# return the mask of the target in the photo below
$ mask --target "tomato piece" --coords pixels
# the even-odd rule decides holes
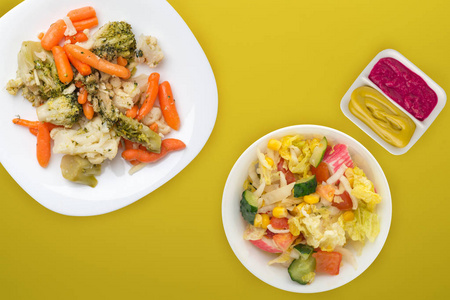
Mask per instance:
[[[318,168],[314,168],[311,164],[311,170],[312,174],[316,176],[316,181],[319,183],[326,182],[330,176],[328,165],[324,162],[323,161],[316,167]]]
[[[277,170],[283,172],[285,176],[287,183],[288,184],[289,184],[296,181],[296,179],[293,173],[288,169],[283,168],[284,162],[285,161],[282,157],[277,165]]]
[[[276,234],[269,230],[266,230],[266,232],[265,236],[269,238],[274,238],[272,237]]]
[[[344,193],[340,195],[335,195],[338,196],[343,200],[343,202],[337,203],[333,201],[332,206],[336,207],[341,210],[351,210],[353,207],[353,203],[347,191],[344,191]]]
[[[331,275],[338,275],[342,258],[342,254],[337,252],[318,251],[318,252],[312,254],[312,255],[316,260],[316,272],[319,273],[327,273]]]
[[[282,218],[272,217],[270,221],[270,225],[271,224],[273,228],[278,229],[289,229],[288,218]]]
[[[273,236],[273,240],[275,243],[281,250],[286,251],[289,247],[296,239],[297,237],[292,235],[291,233],[279,233],[281,234],[276,234]]]

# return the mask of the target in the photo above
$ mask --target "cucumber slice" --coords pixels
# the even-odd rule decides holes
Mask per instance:
[[[304,259],[301,257],[293,261],[288,268],[288,272],[292,280],[304,285],[311,283],[315,276],[316,260],[313,256],[309,256],[308,259]]]
[[[314,193],[316,189],[317,185],[317,183],[315,175],[313,175],[306,178],[299,180],[294,186],[294,197],[301,197]]]
[[[240,202],[240,210],[243,217],[247,222],[253,225],[254,223],[255,216],[257,212],[258,208],[257,206],[258,198],[251,191],[247,190],[245,190],[242,195],[242,198]]]
[[[308,245],[303,244],[299,244],[294,247],[294,248],[300,252],[300,254],[301,258],[305,259],[305,260],[309,258],[309,256],[313,253],[314,249],[313,247]]]
[[[316,167],[319,165],[323,158],[327,148],[328,144],[326,137],[323,137],[319,143],[314,149],[312,154],[310,158],[310,164]]]

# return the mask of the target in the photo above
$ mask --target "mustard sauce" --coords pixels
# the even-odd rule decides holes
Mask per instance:
[[[368,126],[379,136],[388,143],[396,147],[401,148],[405,147],[409,142],[415,130],[416,126],[412,119],[410,118],[379,92],[373,88],[367,86],[363,86],[356,89],[352,92],[351,99],[349,103],[349,109],[353,115],[354,115]]]

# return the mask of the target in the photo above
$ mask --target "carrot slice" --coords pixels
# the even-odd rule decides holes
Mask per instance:
[[[122,152],[122,157],[126,160],[132,161],[135,160],[146,163],[155,162],[166,156],[170,152],[184,149],[186,146],[182,141],[175,139],[164,139],[161,144],[161,149],[160,153],[156,153],[150,152],[144,149],[127,149]]]
[[[151,74],[150,75],[148,79],[148,87],[145,95],[145,99],[144,102],[139,110],[138,117],[137,115],[137,120],[142,120],[151,110],[152,109],[158,94],[158,86],[160,77],[160,73],[155,72]]]
[[[96,12],[94,8],[90,6],[85,6],[87,7],[84,7],[76,9],[69,11],[69,13],[67,15],[73,23],[74,22],[79,21],[95,17],[96,16]]]
[[[38,121],[31,121],[19,118],[15,118],[11,121],[15,124],[31,128],[35,128],[37,129],[40,122]]]
[[[98,25],[98,19],[97,17],[93,17],[93,18],[86,19],[75,22],[72,23],[77,31],[82,31],[86,29],[89,29]]]
[[[29,129],[30,133],[31,133],[36,136],[37,136],[38,130],[39,129],[35,128],[30,127]]]
[[[91,68],[89,65],[82,62],[77,59],[71,54],[68,52],[66,52],[66,54],[68,58],[71,63],[78,71],[81,75],[86,76],[90,75],[92,72]]]
[[[81,87],[79,92],[78,99],[78,103],[83,105],[84,104],[87,102],[87,98],[88,94],[87,90],[83,87]]]
[[[125,67],[128,63],[127,59],[126,59],[121,56],[120,55],[117,59],[118,66],[119,65],[123,66]]]
[[[128,79],[131,75],[130,70],[122,66],[117,65],[110,62],[106,60],[100,58],[90,51],[81,47],[77,45],[70,44],[66,44],[64,47],[65,51],[69,53],[82,62],[87,64],[96,69],[105,73],[119,77],[124,79]]]
[[[137,105],[134,105],[132,108],[127,110],[126,112],[126,116],[133,119],[134,118],[135,118],[138,113],[139,108],[138,107]]]
[[[158,130],[158,125],[156,122],[152,124],[148,127],[155,132],[159,131]]]
[[[38,163],[39,163],[41,167],[45,168],[48,164],[51,156],[51,143],[50,131],[46,123],[42,122],[40,122],[38,127],[36,151]]]
[[[78,33],[72,36],[66,36],[65,40],[68,41],[70,41],[71,44],[74,44],[78,42],[84,42],[88,40],[88,38],[86,34],[82,32],[78,32]]]
[[[64,33],[66,29],[66,25],[64,21],[61,19],[51,25],[47,32],[44,35],[41,41],[41,44],[44,49],[49,51],[60,42],[60,40],[64,37]]]
[[[87,101],[82,105],[84,114],[87,119],[90,120],[93,118],[94,114],[94,110],[91,104]]]
[[[165,81],[165,82],[161,83],[159,87],[159,100],[161,107],[162,113],[168,125],[173,129],[178,130],[180,126],[180,121],[178,113],[175,106],[175,100],[173,97],[172,91],[169,82]]]
[[[65,84],[66,84],[72,81],[73,77],[73,72],[68,58],[63,48],[59,46],[55,46],[52,48],[52,52],[54,57],[56,67],[58,72],[58,76],[61,82]]]

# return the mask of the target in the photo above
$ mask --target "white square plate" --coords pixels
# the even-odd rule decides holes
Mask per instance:
[[[0,113],[0,161],[8,172],[23,189],[38,202],[49,209],[62,214],[81,216],[102,214],[124,207],[143,197],[167,182],[191,162],[204,146],[212,131],[217,115],[218,99],[216,83],[211,67],[201,47],[186,24],[173,8],[164,0],[141,1],[137,0],[102,0],[82,1],[60,0],[26,0],[10,11],[0,19],[0,31],[3,41],[0,50],[0,78],[2,106]],[[37,35],[47,30],[51,23],[63,17],[71,10],[90,5],[96,9],[100,25],[113,21],[126,21],[130,23],[136,36],[143,34],[155,36],[164,53],[165,57],[154,71],[159,72],[163,81],[168,80],[171,84],[181,121],[180,131],[172,132],[166,137],[181,139],[187,146],[185,150],[172,153],[159,162],[147,166],[132,176],[127,173],[131,166],[119,157],[102,166],[102,174],[97,176],[98,185],[94,188],[73,183],[66,180],[61,176],[60,165],[61,155],[53,155],[47,168],[40,168],[36,158],[36,138],[29,133],[27,129],[13,124],[11,120],[18,115],[25,119],[37,120],[35,108],[19,94],[15,96],[9,95],[5,89],[7,81],[16,77],[17,55],[23,41],[32,40],[37,41]],[[147,68],[137,73],[150,74],[151,70]]]
[[[447,97],[445,91],[434,81],[411,62],[396,50],[386,49],[377,54],[375,57],[367,66],[351,86],[342,99],[340,105],[341,109],[346,117],[350,119],[354,123],[362,130],[376,141],[389,152],[395,155],[400,155],[405,153],[414,145],[430,126],[445,106]],[[369,74],[377,62],[381,59],[386,57],[390,57],[396,59],[412,71],[421,77],[436,94],[438,99],[437,105],[426,119],[422,121],[419,121],[389,97],[373,82],[369,78]],[[409,143],[404,148],[399,148],[391,145],[382,139],[371,129],[363,122],[351,113],[348,106],[350,101],[351,95],[354,90],[361,86],[369,86],[377,90],[413,120],[416,126],[416,129]]]

